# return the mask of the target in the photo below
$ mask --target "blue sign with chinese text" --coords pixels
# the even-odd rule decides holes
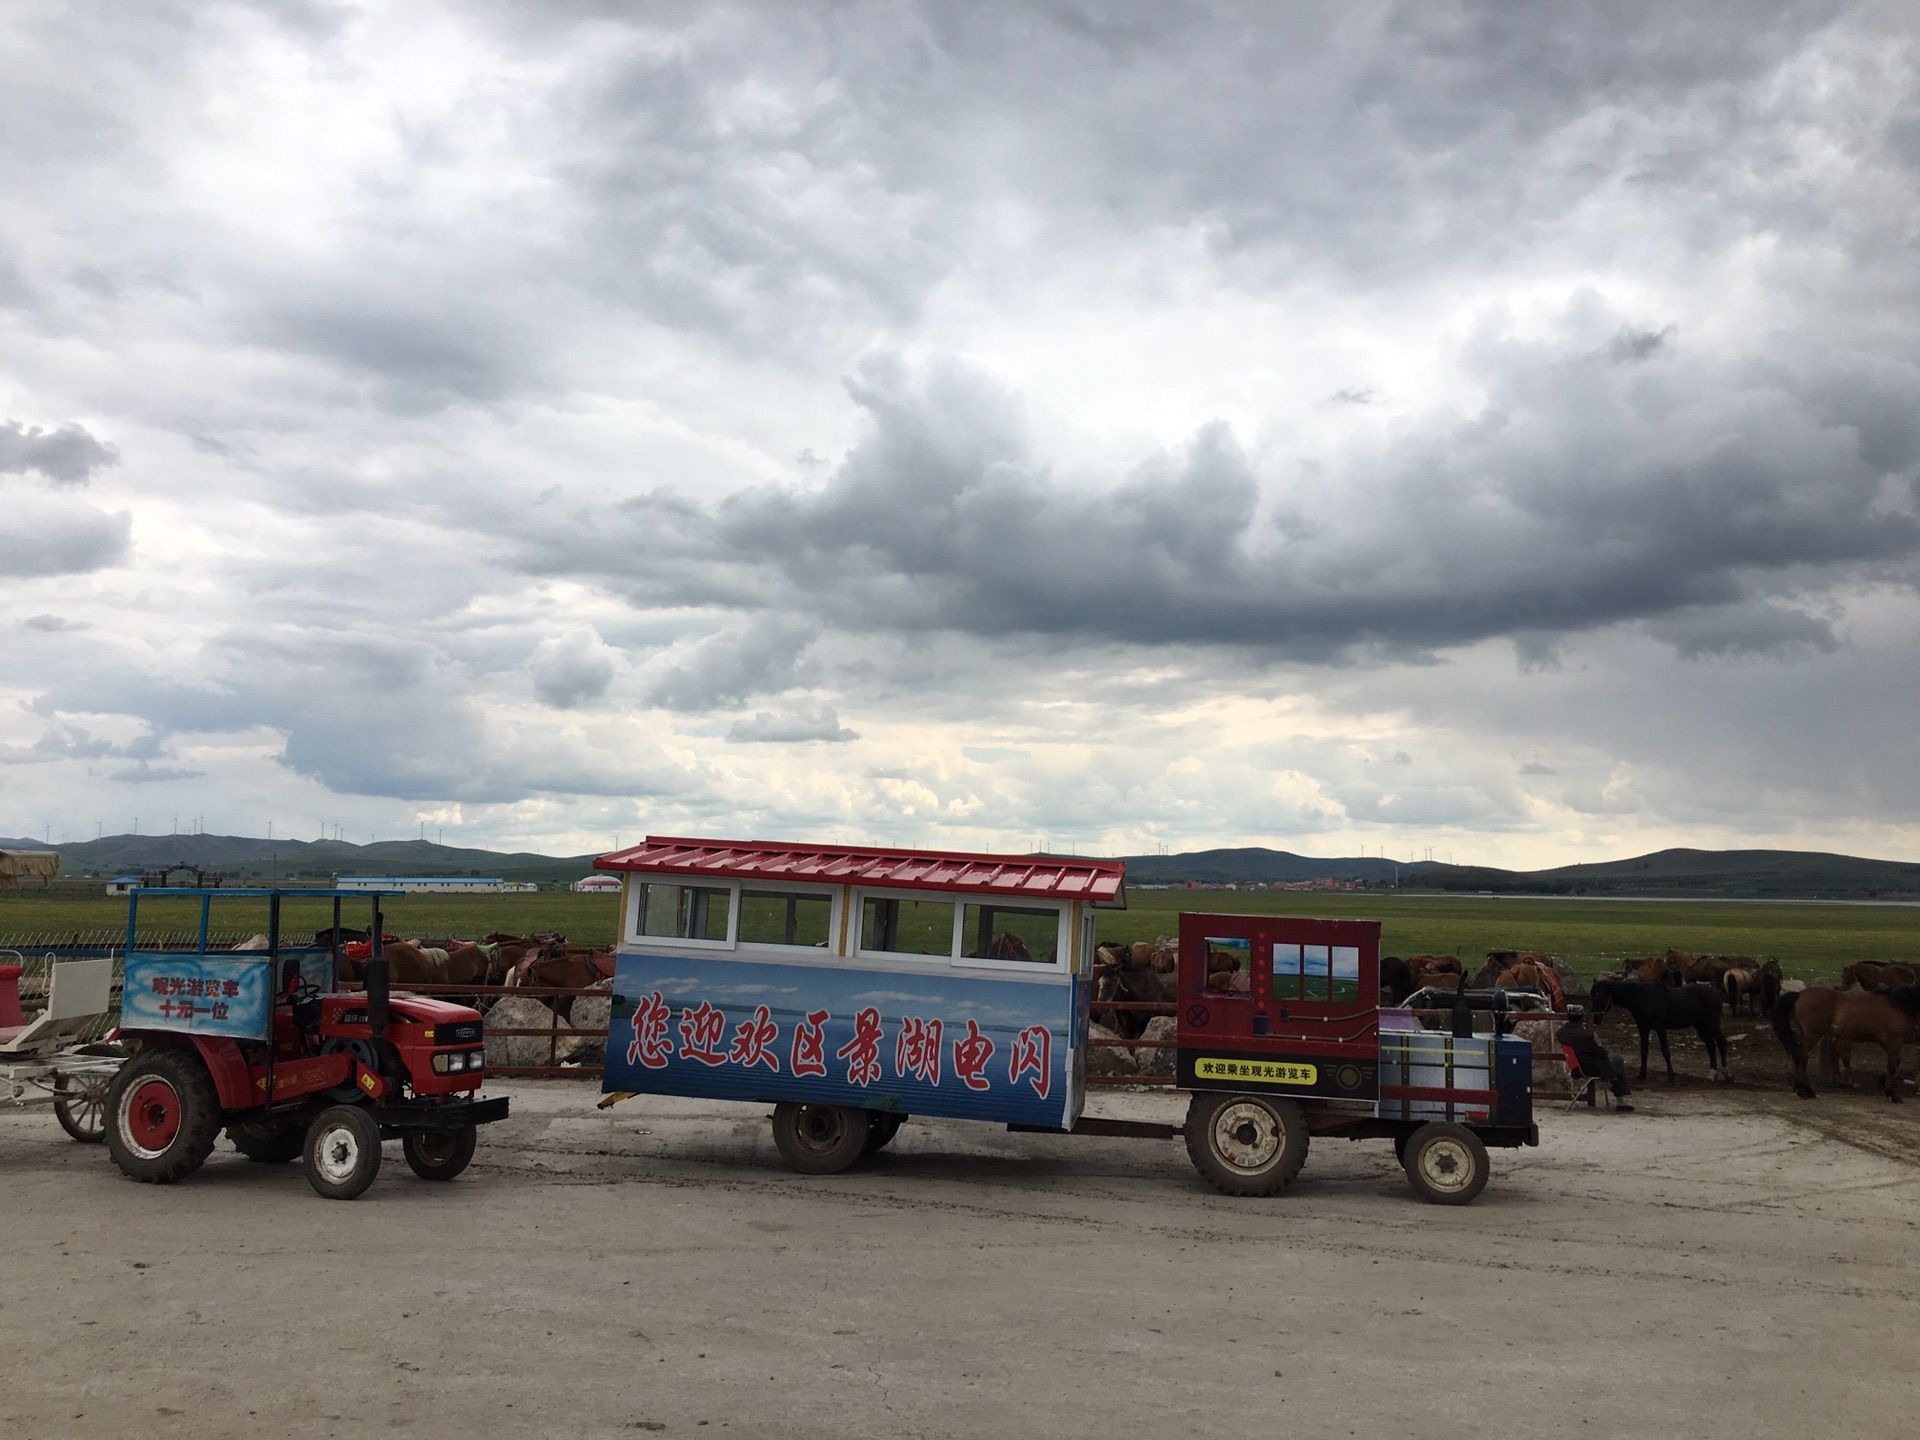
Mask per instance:
[[[271,960],[264,954],[237,956],[135,952],[127,956],[120,1023],[121,1029],[150,1029],[258,1040],[268,1038],[271,1013]]]
[[[1079,989],[1066,974],[1038,982],[930,968],[925,974],[876,969],[623,952],[618,955],[603,1090],[770,1102],[787,1100],[1065,1128],[1073,1122],[1078,1095],[1069,1078]]]

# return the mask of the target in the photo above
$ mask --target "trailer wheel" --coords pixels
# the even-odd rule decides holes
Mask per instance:
[[[56,1119],[70,1137],[83,1143],[102,1143],[106,1138],[107,1094],[112,1077],[104,1075],[61,1076],[54,1081],[56,1096],[54,1107]]]
[[[321,1196],[350,1201],[370,1187],[379,1172],[382,1156],[379,1126],[371,1114],[362,1106],[342,1104],[326,1108],[313,1120],[304,1137],[304,1163],[309,1182]]]
[[[829,1174],[847,1170],[865,1153],[871,1127],[866,1110],[838,1106],[781,1102],[775,1106],[772,1122],[774,1138],[781,1155],[791,1168],[805,1174]]]
[[[252,1120],[229,1123],[225,1134],[236,1151],[254,1163],[283,1164],[300,1157],[305,1147],[305,1135],[298,1123],[282,1120]]]
[[[863,1154],[873,1154],[885,1148],[893,1140],[907,1117],[897,1112],[869,1111],[870,1127],[863,1149]]]
[[[107,1091],[107,1147],[116,1166],[128,1177],[144,1183],[171,1184],[186,1178],[201,1166],[213,1150],[219,1131],[221,1112],[212,1079],[197,1054],[170,1046],[141,1051],[117,1071]]]
[[[452,1131],[407,1130],[402,1137],[403,1152],[408,1165],[419,1178],[435,1181],[446,1181],[455,1178],[468,1167],[476,1150],[477,1126],[468,1125]]]
[[[1459,1124],[1433,1122],[1416,1129],[1407,1145],[1403,1165],[1415,1192],[1424,1200],[1435,1204],[1466,1205],[1482,1192],[1490,1175],[1489,1155],[1481,1139],[1468,1128]]]
[[[1222,1192],[1245,1197],[1276,1194],[1294,1180],[1305,1162],[1309,1140],[1305,1113],[1296,1101],[1256,1095],[1202,1092],[1193,1095],[1184,1129],[1189,1158],[1204,1179]]]

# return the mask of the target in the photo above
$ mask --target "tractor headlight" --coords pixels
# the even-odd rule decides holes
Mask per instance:
[[[478,1049],[467,1052],[467,1068],[469,1072],[478,1071],[483,1067],[484,1059],[484,1051]]]
[[[437,1074],[447,1074],[453,1068],[452,1064],[453,1056],[448,1052],[441,1052],[432,1055],[430,1063],[432,1071]]]

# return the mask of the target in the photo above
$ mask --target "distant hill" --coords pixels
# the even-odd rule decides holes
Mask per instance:
[[[1174,854],[1125,857],[1130,884],[1254,884],[1332,879],[1374,887],[1508,894],[1698,896],[1765,898],[1920,898],[1920,865],[1818,852],[1673,849],[1622,860],[1522,871],[1365,857],[1314,857],[1263,847],[1235,847]],[[564,857],[448,846],[421,840],[384,841],[362,846],[341,841],[274,840],[202,834],[111,837],[53,847],[32,839],[0,839],[0,848],[58,849],[64,878],[116,876],[184,862],[215,871],[230,881],[270,878],[312,880],[335,875],[496,875],[510,880],[569,881],[589,872],[593,854]]]
[[[203,834],[124,835],[50,847],[41,841],[0,838],[0,848],[56,849],[62,858],[62,878],[91,875],[107,878],[177,864],[197,865],[231,880],[277,877],[284,879],[323,879],[336,875],[484,875],[516,880],[573,880],[589,872],[592,856],[556,857],[527,852],[506,853],[442,845],[422,840],[383,841],[365,845],[333,840],[300,841]]]
[[[1174,855],[1126,857],[1131,884],[1200,882],[1237,884],[1326,878],[1431,890],[1519,894],[1701,896],[1764,898],[1920,898],[1920,864],[1862,858],[1821,852],[1672,849],[1628,859],[1524,871],[1423,862],[1399,863],[1374,857],[1312,858],[1265,848],[1239,848]]]

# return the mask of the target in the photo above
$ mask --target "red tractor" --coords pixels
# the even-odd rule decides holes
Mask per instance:
[[[380,952],[382,892],[372,892],[373,916],[362,993],[336,990],[342,942],[361,938],[338,923],[344,898],[368,899],[370,892],[221,889],[165,892],[167,898],[190,896],[200,899],[199,945],[194,952],[137,949],[138,889],[131,896],[119,1039],[130,1053],[106,1092],[107,1145],[117,1168],[139,1182],[170,1184],[187,1178],[206,1161],[223,1129],[238,1152],[262,1164],[302,1159],[313,1188],[327,1198],[352,1199],[379,1174],[383,1139],[399,1138],[409,1167],[425,1180],[449,1180],[463,1172],[474,1154],[478,1125],[506,1117],[508,1098],[478,1099],[484,1068],[484,1030],[480,1012],[465,1006],[412,995],[389,995],[387,962]],[[217,900],[265,897],[271,915],[263,949],[208,952],[209,906]],[[331,899],[335,924],[309,945],[281,944],[282,901]]]

